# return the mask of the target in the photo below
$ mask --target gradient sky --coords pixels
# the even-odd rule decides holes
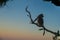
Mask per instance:
[[[37,30],[39,29],[37,26],[30,24],[30,21],[28,15],[27,17],[27,12],[25,10],[26,6],[28,5],[29,8],[28,9],[31,13],[32,14],[32,18],[35,19],[39,14],[43,13],[44,15],[44,23],[45,27],[56,32],[58,30],[60,30],[60,21],[59,23],[60,17],[60,7],[56,6],[55,5],[50,3],[51,2],[45,2],[42,0],[14,0],[11,2],[12,1],[8,2],[8,3],[5,7],[1,8],[0,9],[0,37],[5,38],[18,38],[25,39],[29,39],[33,40],[31,39],[42,40],[52,40],[52,34],[48,33],[45,33],[47,34],[43,37],[42,33],[44,32],[42,31]]]

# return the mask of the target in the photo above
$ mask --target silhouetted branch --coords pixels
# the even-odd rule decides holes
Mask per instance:
[[[56,40],[57,36],[60,36],[59,31],[59,30],[56,32],[50,30],[44,27],[41,27],[43,28],[38,30],[44,30],[43,36],[45,34],[45,30],[46,31],[55,35],[53,38],[53,40]],[[30,10],[29,12],[27,9],[28,9],[28,5],[25,10],[27,10],[26,11],[29,15],[28,16],[30,19],[32,24],[34,24],[39,27],[40,26],[36,23],[34,21],[31,16]]]
[[[31,13],[27,10],[28,6],[27,6],[25,10],[26,10],[26,12],[30,15],[26,15],[30,18],[32,24],[34,24],[38,26],[40,26],[38,24],[34,22],[31,16]]]
[[[42,0],[46,2],[51,2],[53,4],[57,6],[60,6],[60,0]]]

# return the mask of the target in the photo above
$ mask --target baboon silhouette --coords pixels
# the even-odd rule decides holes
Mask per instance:
[[[42,14],[38,15],[38,16],[34,21],[34,22],[37,21],[37,23],[39,26],[40,27],[44,27],[44,23],[43,18],[44,17],[43,14]]]

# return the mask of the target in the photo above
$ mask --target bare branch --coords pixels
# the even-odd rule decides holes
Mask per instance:
[[[52,38],[55,39],[57,38],[57,36],[60,36],[59,31],[59,30],[56,32],[52,31],[48,29],[43,26],[42,29],[38,29],[40,30],[44,30],[43,35],[44,36],[45,35],[45,31],[46,31],[55,35],[55,37]],[[35,22],[35,20],[34,22],[31,16],[31,13],[26,9],[28,9],[28,5],[25,10],[26,10],[26,11],[29,15],[28,16],[30,19],[32,24],[34,24],[38,27],[40,26],[36,23]]]
[[[26,12],[30,15],[26,15],[30,18],[32,24],[36,24],[34,25],[40,26],[38,24],[34,22],[31,16],[31,13],[26,9],[28,9],[28,5],[25,10],[26,10]]]
[[[25,10],[26,10],[26,11],[29,15],[28,16],[31,20],[32,24],[33,22],[33,20],[29,11],[27,10],[28,6],[27,6]]]

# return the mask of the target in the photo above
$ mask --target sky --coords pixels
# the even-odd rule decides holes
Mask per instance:
[[[43,36],[43,31],[39,31],[38,29],[40,28],[36,26],[37,25],[31,24],[29,17],[27,16],[27,12],[25,10],[26,6],[28,6],[28,9],[31,13],[33,19],[35,19],[39,14],[43,13],[44,15],[44,25],[47,29],[57,32],[57,30],[60,30],[60,21],[59,23],[60,17],[59,19],[60,15],[60,6],[56,6],[53,4],[49,2],[45,2],[42,0],[12,0],[14,1],[9,1],[6,6],[5,6],[1,8],[0,9],[0,37],[3,38],[8,38],[21,39],[28,39],[26,40],[30,39],[29,40],[35,39],[33,40],[52,40],[52,37],[55,36],[50,33],[46,32],[45,36]]]

